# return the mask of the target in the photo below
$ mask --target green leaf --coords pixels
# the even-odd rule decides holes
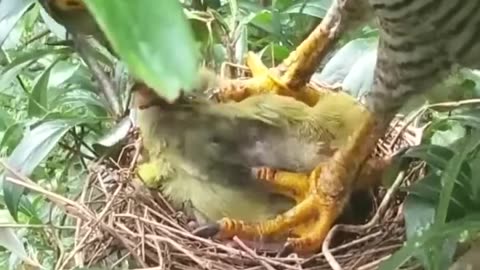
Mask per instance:
[[[405,245],[388,259],[380,264],[379,270],[393,270],[399,268],[413,256],[417,254],[423,249],[441,243],[446,239],[459,239],[464,233],[475,233],[480,231],[480,215],[476,214],[445,224],[436,226],[432,226],[427,230],[408,240]]]
[[[105,134],[96,142],[92,146],[95,151],[103,155],[113,151],[117,150],[122,146],[123,146],[122,142],[124,142],[128,137],[129,132],[132,126],[132,124],[130,116],[126,116]]]
[[[30,51],[21,54],[16,56],[2,71],[0,75],[0,89],[6,88],[11,82],[19,73],[24,68],[29,65],[33,62],[39,59],[48,55],[53,54],[64,55],[73,51],[69,48],[62,48],[58,49],[51,48],[47,49],[42,49]]]
[[[304,14],[319,18],[324,18],[324,17],[332,2],[332,0],[317,0],[315,1],[311,1],[304,3],[302,3],[306,1],[302,1],[301,3],[297,3],[284,10],[283,13],[290,14]]]
[[[60,40],[64,40],[67,32],[64,26],[55,21],[46,10],[42,7],[40,10],[40,15],[46,26],[50,32],[57,36]]]
[[[124,1],[108,0],[103,1],[87,0],[85,2],[101,28],[105,33],[113,48],[125,62],[132,73],[151,87],[160,95],[170,101],[177,99],[181,89],[191,89],[194,84],[199,53],[195,51],[193,36],[179,2],[175,0],[161,0]]]
[[[16,146],[20,141],[22,139],[25,128],[24,124],[20,123],[16,123],[8,127],[3,136],[2,140],[0,144],[0,148],[2,151],[5,147],[9,150]]]
[[[273,35],[277,36],[281,33],[276,32],[273,26],[273,16],[272,12],[265,10],[264,10],[254,15],[256,16],[252,17],[250,23],[263,30]]]
[[[442,224],[445,222],[452,193],[455,185],[455,181],[460,173],[465,160],[468,154],[472,149],[477,147],[480,140],[480,132],[476,131],[473,135],[468,136],[461,148],[454,155],[447,165],[441,177],[442,189],[439,202],[437,209],[435,221],[436,224]]]
[[[17,256],[23,259],[27,258],[28,256],[26,251],[21,240],[18,238],[13,229],[9,228],[0,228],[0,246],[4,247]],[[0,212],[0,224],[14,224],[16,223],[11,217],[7,210],[2,209]]]
[[[48,112],[48,106],[49,108],[48,100],[49,102],[48,95],[48,89],[50,76],[52,68],[57,64],[57,59],[52,64],[39,75],[33,87],[30,97],[29,96],[28,114],[30,117],[37,116],[41,116]]]
[[[29,176],[39,164],[53,149],[68,130],[79,123],[83,122],[83,120],[69,120],[57,119],[50,121],[44,122],[34,128],[25,134],[20,142],[9,157],[7,163],[13,168],[23,175]],[[3,179],[3,191],[6,205],[12,216],[17,219],[18,204],[22,194],[23,194],[24,188],[16,185]],[[6,173],[1,176],[6,176],[13,177],[10,173]]]
[[[436,203],[424,199],[413,194],[409,194],[405,200],[403,206],[404,211],[405,215],[405,219],[406,235],[408,240],[420,234],[429,228],[432,224],[434,219],[435,213],[435,209]],[[415,256],[416,258],[420,260],[427,269],[430,269],[431,262],[430,257],[428,250],[420,249]]]
[[[373,81],[373,76],[376,60],[377,51],[376,50],[377,40],[374,38],[360,38],[351,41],[341,48],[326,64],[320,73],[315,74],[312,79],[332,85],[337,84],[341,84],[345,88],[348,93],[355,97],[361,97],[367,93],[372,89]]]
[[[435,214],[435,208],[436,204],[417,196],[409,194],[405,200],[403,207],[405,215],[406,234],[408,239],[413,237],[430,226],[433,223]]]
[[[436,130],[430,139],[431,143],[434,144],[444,146],[448,146],[455,142],[457,140],[464,137],[465,135],[465,127],[458,122],[453,122],[449,127],[449,129],[445,130]]]
[[[411,196],[430,204],[436,205],[438,204],[440,195],[442,190],[442,186],[440,181],[441,175],[431,172],[421,179],[419,179],[408,188],[409,195],[408,193],[407,199]],[[473,200],[471,200],[471,190],[463,188],[456,182],[452,194],[448,211],[449,218],[459,218],[465,216],[465,214],[478,210],[475,206]]]
[[[415,147],[413,147],[406,151],[404,155],[406,157],[414,158],[418,158],[427,162],[427,164],[440,170],[444,170],[447,166],[449,160],[453,157],[454,153],[451,149],[445,147],[434,145],[422,145]],[[467,190],[471,190],[470,184],[471,170],[467,162],[464,162],[460,173],[458,176],[457,184]]]
[[[78,63],[75,64],[68,61],[59,61],[54,66],[51,71],[49,82],[49,86],[54,87],[58,87],[65,83],[74,76],[77,75],[78,70],[79,72],[80,64]]]
[[[14,123],[14,119],[5,111],[2,109],[0,109],[0,131],[6,130],[8,127]],[[1,146],[0,144],[0,148],[1,150]]]
[[[71,109],[84,109],[83,111],[90,109],[92,106],[96,108],[95,109],[93,114],[99,116],[103,117],[107,115],[106,104],[94,93],[82,89],[78,90],[73,89],[69,91],[65,91],[52,100],[52,104],[57,104],[57,108],[64,107]]]
[[[32,3],[32,0],[2,0],[0,3],[0,47],[3,45],[9,34],[19,20]]]
[[[288,57],[290,53],[290,50],[286,47],[281,45],[275,44],[269,44],[269,45],[264,48],[264,49],[260,51],[260,56],[262,56],[262,61],[263,59],[265,63],[273,62],[271,61],[273,60],[278,63]]]

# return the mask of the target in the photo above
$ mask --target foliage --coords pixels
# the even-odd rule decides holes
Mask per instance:
[[[108,51],[97,45],[91,45],[91,51],[102,67],[111,74],[115,84],[121,90],[115,93],[121,107],[120,116],[115,114],[111,104],[92,79],[90,69],[65,41],[65,30],[50,17],[36,0],[2,0],[0,6],[0,151],[7,159],[8,164],[51,191],[74,199],[83,187],[88,165],[96,158],[108,155],[123,137],[130,126],[123,116],[127,114],[128,92],[124,90],[127,70],[159,89],[163,95],[172,99],[177,96],[179,87],[188,89],[200,58],[206,65],[219,71],[223,63],[242,64],[245,52],[249,50],[259,52],[264,62],[272,66],[280,63],[317,24],[325,14],[332,0],[303,1],[201,0],[161,1],[86,1],[117,52],[124,58],[127,67],[122,66]],[[427,109],[429,116],[422,145],[406,152],[401,158],[426,160],[429,174],[408,188],[409,194],[404,205],[408,241],[404,247],[383,265],[383,269],[393,269],[414,256],[428,269],[441,269],[451,262],[458,240],[465,241],[475,236],[480,218],[477,214],[480,201],[479,188],[475,180],[480,173],[478,164],[480,160],[478,153],[480,118],[476,109]],[[24,262],[53,268],[63,250],[70,250],[73,245],[73,223],[64,213],[38,194],[28,192],[7,181],[8,172],[3,172],[0,197],[1,215],[0,223],[21,226],[18,230],[0,228],[0,264],[2,269],[17,269]],[[342,40],[339,49],[314,79],[344,86],[352,94],[360,98],[371,88],[375,58],[376,30],[366,27]],[[438,102],[457,100],[479,96],[478,74],[467,69],[433,91],[405,107],[404,113],[416,110],[428,100]],[[229,75],[235,76],[234,70],[227,70]]]

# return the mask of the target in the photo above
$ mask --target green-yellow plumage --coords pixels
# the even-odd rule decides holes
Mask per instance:
[[[364,110],[354,99],[343,93],[331,93],[322,97],[315,107],[310,107],[292,98],[268,94],[249,97],[242,102],[220,104],[200,99],[187,101],[172,105],[156,105],[139,110],[138,119],[149,161],[138,168],[139,176],[150,186],[155,187],[159,186],[167,197],[177,204],[189,202],[204,221],[214,221],[224,217],[253,221],[264,220],[291,208],[295,203],[283,196],[270,193],[269,185],[257,180],[250,168],[264,166],[278,168],[290,171],[307,173],[322,161],[330,157],[334,150],[341,146],[364,115]],[[144,94],[137,93],[136,99],[151,102],[154,97],[153,93]]]

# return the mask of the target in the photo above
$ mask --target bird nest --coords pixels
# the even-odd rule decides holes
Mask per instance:
[[[98,266],[110,269],[140,268],[165,269],[328,269],[335,265],[340,265],[345,269],[375,269],[378,263],[390,255],[402,245],[405,234],[401,204],[405,195],[395,191],[401,181],[418,177],[418,169],[411,168],[401,175],[389,189],[379,188],[375,193],[374,206],[362,225],[338,225],[333,228],[325,241],[322,252],[307,258],[301,258],[294,254],[284,257],[254,251],[240,240],[236,238],[228,242],[220,242],[194,236],[191,232],[191,225],[183,213],[173,209],[160,193],[148,190],[134,181],[133,169],[139,149],[135,134],[131,143],[125,147],[116,162],[104,160],[92,167],[80,198],[75,202],[77,210],[71,211],[77,219],[77,226],[74,250],[63,259],[65,264],[80,266]],[[415,128],[406,127],[403,119],[397,118],[392,123],[388,133],[378,144],[375,155],[388,156],[401,147],[417,144],[419,135]]]
[[[256,251],[240,240],[236,238],[228,242],[222,242],[201,238],[192,234],[191,222],[179,211],[173,209],[165,198],[158,192],[147,189],[134,180],[134,170],[139,153],[138,132],[132,131],[131,142],[124,147],[116,160],[106,159],[100,160],[92,166],[80,197],[74,201],[48,191],[24,177],[9,169],[19,179],[7,178],[12,182],[43,194],[56,204],[62,207],[76,219],[76,226],[74,248],[59,259],[56,269],[63,269],[75,266],[95,266],[104,269],[130,269],[134,268],[167,269],[296,269],[375,269],[379,263],[401,247],[405,236],[401,204],[405,195],[396,190],[403,183],[407,183],[418,178],[422,170],[421,164],[411,163],[409,169],[401,172],[389,189],[379,188],[374,192],[373,207],[358,225],[335,225],[325,239],[321,252],[306,258],[299,257],[294,254],[287,256]],[[378,144],[374,154],[386,158],[399,149],[418,144],[422,132],[408,125],[402,118],[396,118],[392,122],[388,132]]]

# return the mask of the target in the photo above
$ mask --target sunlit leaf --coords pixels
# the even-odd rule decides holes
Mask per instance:
[[[54,61],[51,65],[40,74],[34,84],[29,100],[28,112],[29,116],[40,116],[48,112],[48,106],[49,108],[48,100],[49,102],[48,95],[48,89],[50,76],[52,68],[56,65],[57,61]]]
[[[128,1],[105,0],[107,1],[85,0],[85,2],[94,15],[97,21],[115,50],[126,63],[130,71],[137,77],[153,88],[159,94],[169,100],[173,100],[178,97],[181,89],[191,89],[194,84],[196,72],[198,54],[195,50],[193,36],[182,10],[180,3],[176,0],[168,0],[158,1],[154,0]]]
[[[29,260],[27,253],[21,240],[15,233],[14,229],[8,228],[0,228],[0,246],[2,246],[20,258]],[[15,224],[16,222],[11,218],[10,213],[6,210],[0,210],[0,224]]]
[[[450,128],[446,130],[436,130],[430,139],[431,143],[437,145],[444,146],[448,146],[455,142],[457,140],[465,136],[465,127],[456,121],[455,123],[453,123],[449,126]]]
[[[356,39],[351,41],[341,48],[326,64],[320,73],[314,75],[313,79],[321,82],[333,85],[339,84],[348,92],[353,96],[360,97],[367,93],[372,88],[373,80],[373,76],[376,60],[376,38],[363,38],[361,39]]]
[[[80,65],[79,63],[74,64],[70,62],[66,61],[59,61],[57,64],[53,65],[50,76],[49,81],[49,86],[53,87],[57,87],[68,81],[70,79],[76,74],[79,69]]]
[[[117,124],[112,128],[111,128],[109,132],[100,138],[97,142],[92,145],[95,150],[103,154],[110,150],[115,150],[112,148],[115,148],[125,141],[129,132],[132,127],[132,122],[129,116],[125,117]]]
[[[32,0],[2,0],[0,3],[0,46],[2,46],[11,31],[17,22],[22,16],[27,9],[29,8],[32,3]]]
[[[418,253],[422,249],[436,245],[446,239],[457,239],[466,232],[475,233],[480,231],[480,215],[476,214],[449,223],[437,226],[430,226],[429,229],[418,235],[409,239],[403,247],[392,255],[390,258],[380,264],[379,269],[382,270],[393,270],[398,269],[413,256]]]
[[[38,165],[52,150],[67,131],[75,125],[80,123],[84,120],[65,120],[59,119],[42,123],[25,134],[20,142],[9,157],[7,163],[13,168],[23,175],[29,176]],[[24,188],[11,183],[3,179],[3,189],[5,202],[10,212],[15,219],[17,218],[18,205],[20,198],[23,193]],[[11,174],[7,173],[6,176],[12,176]]]
[[[4,68],[0,74],[0,89],[6,88],[11,82],[17,76],[21,70],[35,61],[47,55],[56,54],[60,55],[65,54],[72,52],[71,48],[62,48],[58,49],[50,48],[48,49],[40,49],[26,52],[18,55],[6,66]]]
[[[48,14],[43,7],[40,10],[40,15],[45,23],[48,29],[59,38],[61,39],[65,39],[67,33],[65,27],[58,23]]]

